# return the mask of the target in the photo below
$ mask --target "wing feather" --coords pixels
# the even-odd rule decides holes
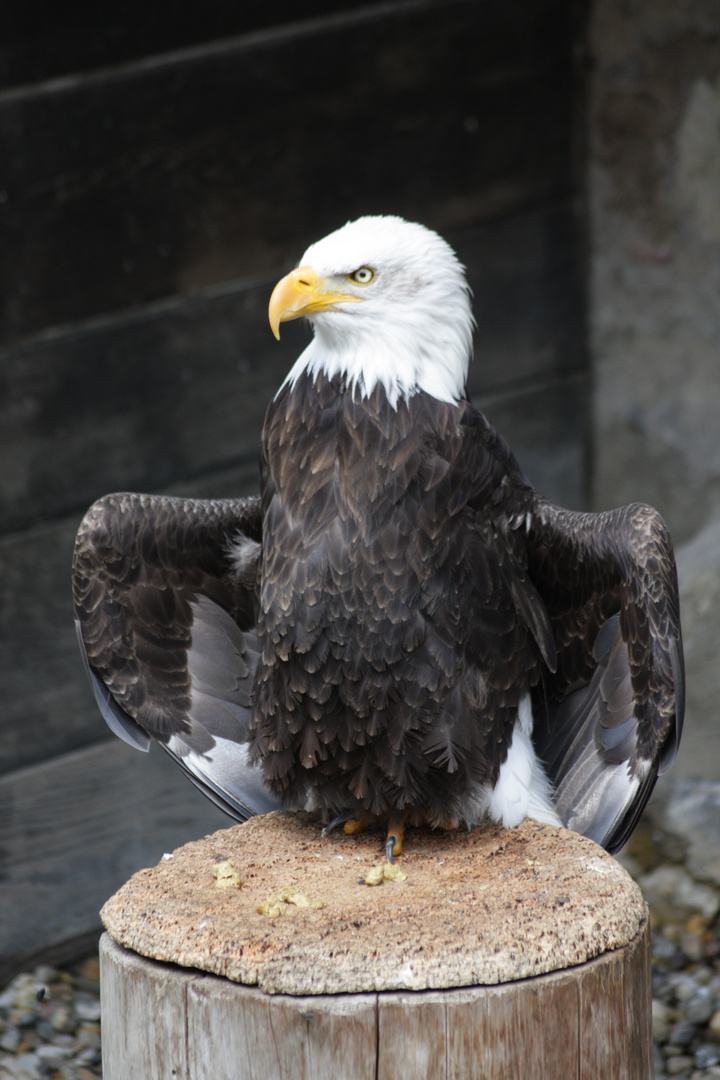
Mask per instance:
[[[102,498],[89,510],[78,531],[73,566],[73,592],[77,632],[85,665],[101,712],[112,731],[137,749],[147,750],[151,739],[158,741],[196,785],[223,810],[241,820],[279,805],[265,790],[259,770],[248,763],[248,736],[258,645],[254,630],[254,607],[261,520],[259,499],[206,501],[120,493]],[[242,548],[242,558],[233,557],[233,544]]]
[[[676,752],[682,729],[684,709],[684,681],[677,581],[672,545],[663,521],[653,508],[639,504],[600,514],[582,514],[560,509],[538,496],[528,527],[528,570],[551,620],[558,651],[556,673],[548,672],[536,695],[535,743],[556,787],[556,802],[563,822],[616,852],[626,841],[650,795],[659,772],[667,768]]]

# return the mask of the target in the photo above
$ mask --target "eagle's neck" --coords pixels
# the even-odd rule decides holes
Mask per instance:
[[[284,383],[293,386],[304,371],[314,379],[324,373],[330,380],[341,376],[351,392],[356,391],[363,397],[370,397],[378,384],[382,386],[392,407],[422,391],[443,402],[458,402],[464,398],[472,335],[472,322],[469,317],[462,321],[436,320],[428,327],[414,324],[409,317],[396,319],[391,325],[359,327],[359,319],[351,323],[351,317],[314,319],[315,336],[293,366]]]

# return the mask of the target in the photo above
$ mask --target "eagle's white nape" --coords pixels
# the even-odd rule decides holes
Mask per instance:
[[[349,223],[308,248],[299,264],[311,266],[320,277],[345,279],[358,268],[369,265],[376,273],[372,284],[354,289],[363,302],[339,304],[310,316],[315,335],[284,381],[292,385],[306,369],[313,377],[345,375],[349,386],[367,398],[381,382],[392,406],[421,390],[441,401],[456,402],[463,398],[472,347],[473,319],[464,268],[451,248],[439,235],[421,225],[391,216],[364,217]]]
[[[560,827],[562,823],[553,803],[551,785],[535,752],[531,739],[533,722],[530,698],[527,693],[520,702],[517,720],[506,758],[500,769],[497,782],[489,796],[488,813],[491,819],[507,828],[514,827],[526,818]]]

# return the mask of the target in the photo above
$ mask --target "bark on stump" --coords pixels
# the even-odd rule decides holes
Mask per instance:
[[[369,869],[382,862],[382,836],[374,831],[348,838],[340,831],[322,840],[318,822],[304,814],[274,813],[187,844],[152,868],[138,872],[102,909],[101,973],[104,1080],[324,1080],[536,1077],[641,1080],[652,1077],[649,934],[645,904],[636,885],[614,859],[590,841],[567,831],[528,822],[511,831],[491,827],[453,834],[410,829],[399,865],[408,878],[369,888],[363,881]],[[242,876],[242,886],[219,887],[212,866],[230,858]]]

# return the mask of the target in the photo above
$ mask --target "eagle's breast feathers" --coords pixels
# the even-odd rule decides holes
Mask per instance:
[[[532,636],[517,613],[509,583],[515,535],[496,508],[510,477],[500,441],[471,405],[440,402],[421,391],[392,407],[381,384],[366,398],[348,391],[340,379],[304,374],[284,389],[268,411],[262,443],[264,528],[258,628],[264,647],[259,668],[252,745],[277,797],[302,804],[312,791],[325,809],[382,812],[396,805],[441,821],[463,819],[465,802],[478,803],[480,786],[494,784],[512,735],[520,700],[540,678],[541,658]],[[519,476],[509,487],[519,504],[528,491]]]

